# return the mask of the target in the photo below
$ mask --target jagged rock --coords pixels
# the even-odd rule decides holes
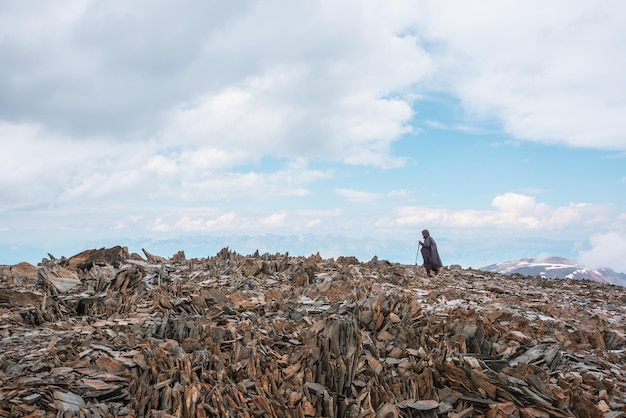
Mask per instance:
[[[142,251],[146,257],[147,261],[151,263],[166,263],[167,261],[166,259],[160,256],[156,256],[151,254],[147,250],[142,248]]]
[[[262,272],[262,263],[254,259],[245,259],[240,268],[241,274],[245,277],[254,277]]]
[[[4,283],[17,286],[20,286],[26,283],[31,282],[37,279],[37,272],[38,268],[29,263],[24,262],[11,266],[0,266],[0,278]]]
[[[129,258],[128,250],[126,247],[116,246],[111,248],[93,249],[84,251],[76,255],[71,257],[66,261],[66,265],[70,267],[74,267],[81,270],[89,270],[95,265],[110,265],[116,268],[120,266],[125,260]]]
[[[54,265],[38,269],[38,274],[45,285],[51,286],[58,292],[64,293],[70,291],[81,284],[81,282],[76,272],[57,265]]]
[[[185,262],[186,261],[186,257],[184,251],[180,251],[178,252],[172,256],[172,262],[181,264]]]
[[[37,267],[25,262],[22,262],[10,268],[11,273],[16,277],[22,277],[28,279],[34,279],[37,274]]]
[[[215,257],[187,260],[182,251],[168,260],[145,251],[146,261],[122,247],[86,251],[68,259],[52,257],[39,265],[0,266],[0,416],[269,417],[512,417],[616,417],[626,415],[626,320],[626,288],[569,280],[557,283],[545,278],[511,277],[475,270],[450,267],[429,278],[421,267],[391,263],[374,258],[363,264],[353,257],[324,260],[318,254],[299,258],[283,254],[241,255],[224,247]]]

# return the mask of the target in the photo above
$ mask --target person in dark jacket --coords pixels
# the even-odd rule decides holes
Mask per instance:
[[[419,241],[419,244],[422,246],[421,251],[423,258],[424,262],[424,266],[426,270],[428,276],[431,276],[431,269],[436,276],[439,272],[439,269],[443,266],[440,258],[435,240],[431,237],[428,230],[423,230],[422,234],[424,241]]]

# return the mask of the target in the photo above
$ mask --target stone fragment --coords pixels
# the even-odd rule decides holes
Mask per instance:
[[[522,417],[619,416],[625,411],[626,387],[626,293],[623,287],[576,281],[502,276],[470,269],[446,268],[435,278],[428,278],[420,267],[391,263],[375,258],[364,264],[349,255],[333,259],[258,253],[245,256],[225,248],[214,257],[187,260],[182,250],[169,260],[144,251],[147,261],[119,246],[108,249],[88,250],[72,257],[43,259],[41,265],[0,266],[0,416],[24,416],[285,417],[402,417],[406,416],[489,417],[518,416]]]

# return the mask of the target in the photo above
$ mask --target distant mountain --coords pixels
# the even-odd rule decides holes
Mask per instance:
[[[544,259],[526,258],[515,261],[509,261],[501,263],[493,264],[480,268],[484,271],[494,272],[504,274],[519,274],[527,276],[539,276],[547,278],[561,279],[592,280],[598,282],[626,286],[626,274],[616,272],[610,269],[604,268],[596,269],[580,265],[573,261],[560,257],[549,257]]]

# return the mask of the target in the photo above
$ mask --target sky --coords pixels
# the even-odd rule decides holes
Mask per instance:
[[[291,236],[402,242],[409,246],[402,262],[412,262],[421,229],[428,229],[439,245],[444,264],[476,265],[507,261],[512,257],[564,256],[593,267],[608,267],[626,273],[626,3],[620,0],[486,1],[321,0],[315,1],[126,1],[68,0],[63,2],[6,0],[0,6],[0,265],[41,259],[46,253],[110,243],[141,237],[155,241],[188,237]]]

